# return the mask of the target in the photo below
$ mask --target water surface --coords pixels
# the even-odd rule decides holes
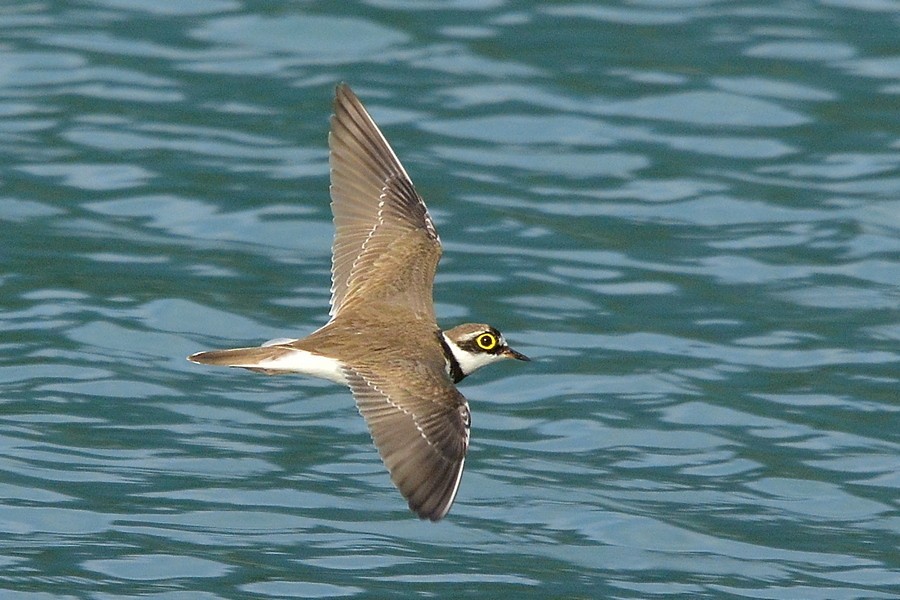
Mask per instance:
[[[13,3],[0,9],[0,299],[0,596],[25,599],[372,597],[611,598],[895,598],[900,582],[898,343],[900,339],[900,185],[898,7],[890,2],[444,3],[381,0],[339,5],[215,0],[157,3],[130,0]],[[473,438],[461,491],[449,517],[437,525],[416,520],[387,477],[347,390],[322,381],[199,367],[183,360],[191,352],[306,334],[327,320],[330,235],[326,136],[334,84],[346,80],[366,102],[428,202],[446,247],[435,287],[439,319],[447,326],[466,319],[491,322],[535,362],[486,368],[460,386],[473,408]]]

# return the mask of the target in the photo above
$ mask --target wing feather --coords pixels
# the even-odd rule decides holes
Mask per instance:
[[[392,149],[362,104],[347,85],[337,87],[329,141],[330,151],[332,208],[336,230],[333,246],[331,318],[364,296],[367,301],[381,300],[403,303],[424,318],[434,319],[432,296],[433,279],[441,253],[440,241],[424,202]]]
[[[408,501],[410,509],[424,519],[439,520],[447,514],[456,496],[463,470],[469,438],[470,415],[467,402],[446,376],[410,364],[410,368],[419,372],[399,383],[396,378],[381,377],[370,370],[346,369],[346,376],[360,412],[366,421],[373,439],[393,482]]]

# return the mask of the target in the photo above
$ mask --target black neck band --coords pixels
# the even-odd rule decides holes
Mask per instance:
[[[450,375],[454,383],[460,382],[466,375],[463,371],[451,348],[447,342],[442,332],[438,332],[438,338],[444,352],[447,362],[448,362]]]

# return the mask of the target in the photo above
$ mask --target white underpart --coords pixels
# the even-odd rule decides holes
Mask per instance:
[[[267,341],[262,344],[261,343],[261,347],[266,347],[280,345],[284,345],[289,344],[298,340],[294,338],[276,338]]]
[[[504,359],[503,355],[497,355],[484,352],[474,353],[462,349],[452,340],[442,333],[447,344],[457,361],[464,374],[468,375],[482,367]],[[498,344],[503,345],[505,342],[501,339]]]
[[[342,384],[347,385],[347,380],[343,372],[342,364],[338,360],[313,353],[303,350],[293,349],[275,358],[260,361],[254,364],[237,364],[232,366],[238,367],[255,368],[278,371],[297,373],[325,379]],[[278,344],[267,343],[266,345],[273,346]]]

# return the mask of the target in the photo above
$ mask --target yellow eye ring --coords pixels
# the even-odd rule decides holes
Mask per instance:
[[[493,350],[497,346],[498,342],[498,338],[494,335],[490,333],[483,333],[478,336],[475,341],[477,346],[481,349],[487,351]]]

